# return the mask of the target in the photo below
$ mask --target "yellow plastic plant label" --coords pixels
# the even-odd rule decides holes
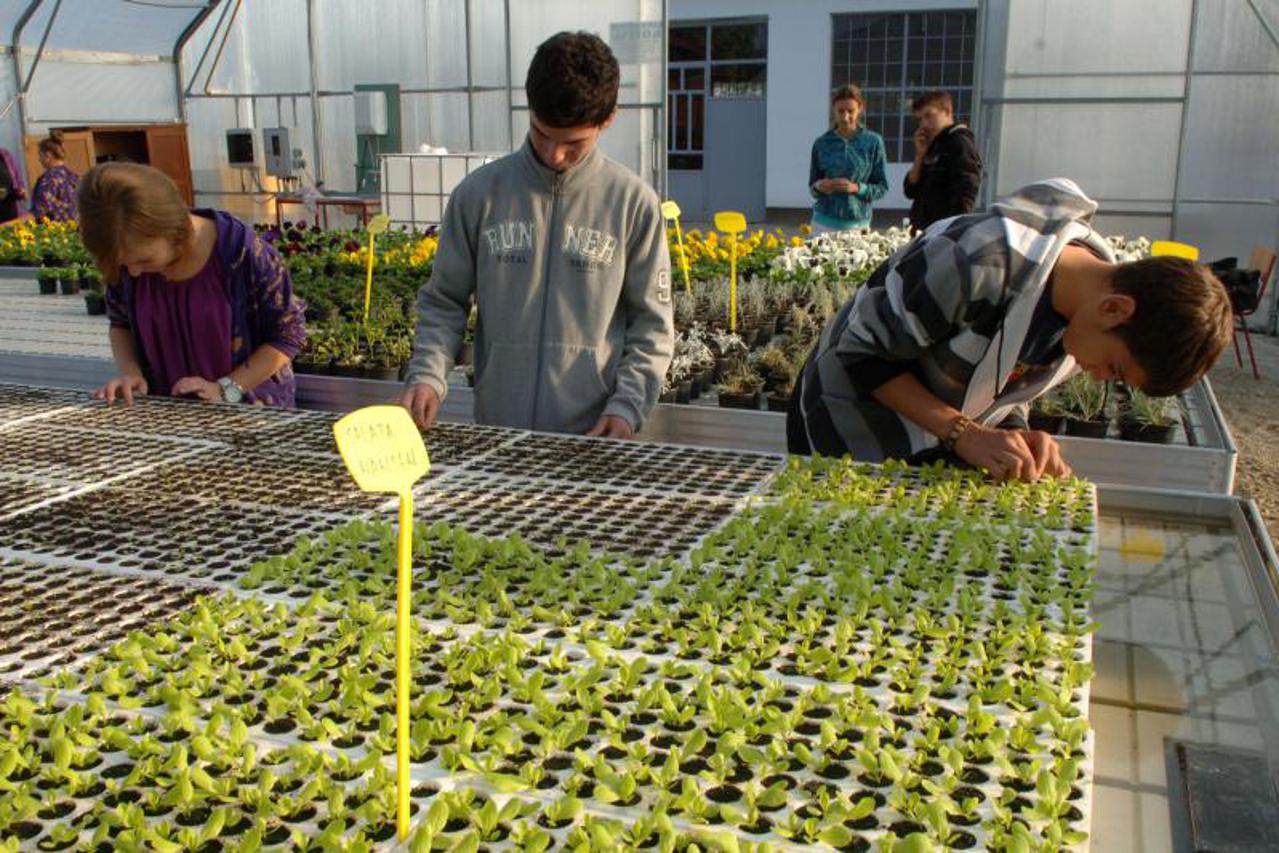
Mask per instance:
[[[1173,256],[1195,261],[1199,260],[1199,249],[1195,246],[1174,241],[1156,241],[1151,244],[1151,256]]]
[[[334,431],[338,449],[358,487],[365,492],[404,494],[409,491],[414,483],[429,471],[429,459],[420,433],[406,409],[396,405],[379,405],[360,409],[345,416],[335,423]]]
[[[661,211],[665,220],[673,222],[675,227],[680,254],[681,268],[686,288],[686,293],[691,294],[691,280],[687,252],[685,248],[679,219],[681,211],[677,203],[672,200],[667,200],[661,204]]]
[[[733,211],[718,211],[714,217],[714,221],[716,229],[723,232],[735,235],[746,230],[747,224],[744,214]]]
[[[369,235],[369,239],[366,268],[366,285],[363,318],[363,323],[367,325],[370,311],[373,270],[375,262],[375,239],[377,235],[386,231],[390,221],[389,215],[381,213],[369,220],[366,229]]]
[[[735,333],[736,329],[737,309],[737,235],[747,229],[747,223],[745,217],[742,213],[733,211],[720,211],[715,214],[714,219],[716,229],[730,234],[730,287],[729,310],[729,331]]]
[[[340,454],[358,487],[366,492],[399,494],[397,557],[396,650],[397,836],[402,841],[408,838],[410,811],[410,626],[412,539],[414,519],[412,485],[430,470],[429,458],[420,433],[406,410],[399,406],[384,405],[367,407],[348,414],[334,424],[334,434]]]

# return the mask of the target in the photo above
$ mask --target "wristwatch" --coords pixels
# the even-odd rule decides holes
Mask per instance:
[[[222,390],[222,394],[225,401],[231,403],[239,403],[243,398],[245,391],[230,375],[221,378],[217,381]]]

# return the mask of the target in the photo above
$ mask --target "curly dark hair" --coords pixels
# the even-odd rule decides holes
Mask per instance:
[[[608,45],[593,33],[579,32],[558,32],[539,46],[529,66],[525,87],[530,108],[541,122],[553,128],[603,125],[616,109],[620,77],[620,66]]]

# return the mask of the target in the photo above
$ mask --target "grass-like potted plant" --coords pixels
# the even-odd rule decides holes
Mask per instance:
[[[81,292],[85,300],[87,314],[94,316],[104,315],[106,311],[105,291],[103,282],[97,268],[91,265],[87,265],[81,268],[79,277]]]
[[[754,369],[744,362],[739,362],[735,367],[731,368],[718,385],[718,402],[721,408],[759,409],[764,381]]]
[[[1078,437],[1105,438],[1109,428],[1110,420],[1105,413],[1108,394],[1108,385],[1094,380],[1085,373],[1078,373],[1061,386],[1061,398],[1064,408],[1066,434]]]
[[[1123,409],[1120,420],[1121,437],[1125,440],[1164,444],[1172,443],[1178,424],[1175,414],[1177,407],[1175,397],[1152,397],[1135,388],[1130,390],[1129,398]]]
[[[1045,432],[1054,435],[1060,432],[1065,416],[1064,407],[1058,395],[1053,391],[1034,400],[1031,406],[1028,422],[1030,429]]]
[[[63,273],[63,269],[56,267],[41,267],[37,272],[37,279],[40,295],[54,295],[58,292],[60,279]]]

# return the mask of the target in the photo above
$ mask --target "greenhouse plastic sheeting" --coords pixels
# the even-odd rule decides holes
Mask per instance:
[[[1255,245],[1272,245],[1279,230],[1279,139],[1272,130],[1279,109],[1279,3],[1274,0],[1184,0],[1153,5],[1139,0],[1080,0],[1067,4],[1044,0],[992,0],[984,9],[985,38],[981,49],[983,109],[977,123],[987,145],[987,202],[1032,179],[1065,174],[1075,179],[1101,206],[1097,226],[1109,232],[1173,238],[1199,246],[1204,257],[1247,256]]]
[[[256,219],[270,218],[272,210],[255,186],[241,187],[242,175],[227,166],[221,139],[228,127],[270,127],[277,123],[295,129],[292,145],[303,150],[309,169],[303,181],[322,180],[330,191],[352,191],[356,188],[353,90],[356,85],[394,83],[400,87],[401,151],[413,152],[426,143],[453,151],[506,152],[521,145],[528,125],[523,92],[524,72],[538,43],[561,29],[587,29],[609,39],[616,23],[663,22],[664,6],[655,0],[617,0],[594,4],[585,13],[577,3],[559,0],[531,4],[498,0],[390,0],[373,4],[318,0],[311,6],[319,116],[319,154],[313,132],[306,1],[294,0],[267,3],[248,0],[224,22],[222,10],[210,15],[183,51],[192,139],[208,140],[192,149],[196,193],[202,203],[232,208]],[[658,50],[647,63],[622,62],[622,116],[604,140],[604,151],[654,184],[661,185],[660,126],[663,98],[664,58]],[[205,107],[210,100],[228,101],[232,107]],[[214,63],[224,33],[229,32],[219,59]],[[213,43],[203,69],[198,60]]]

